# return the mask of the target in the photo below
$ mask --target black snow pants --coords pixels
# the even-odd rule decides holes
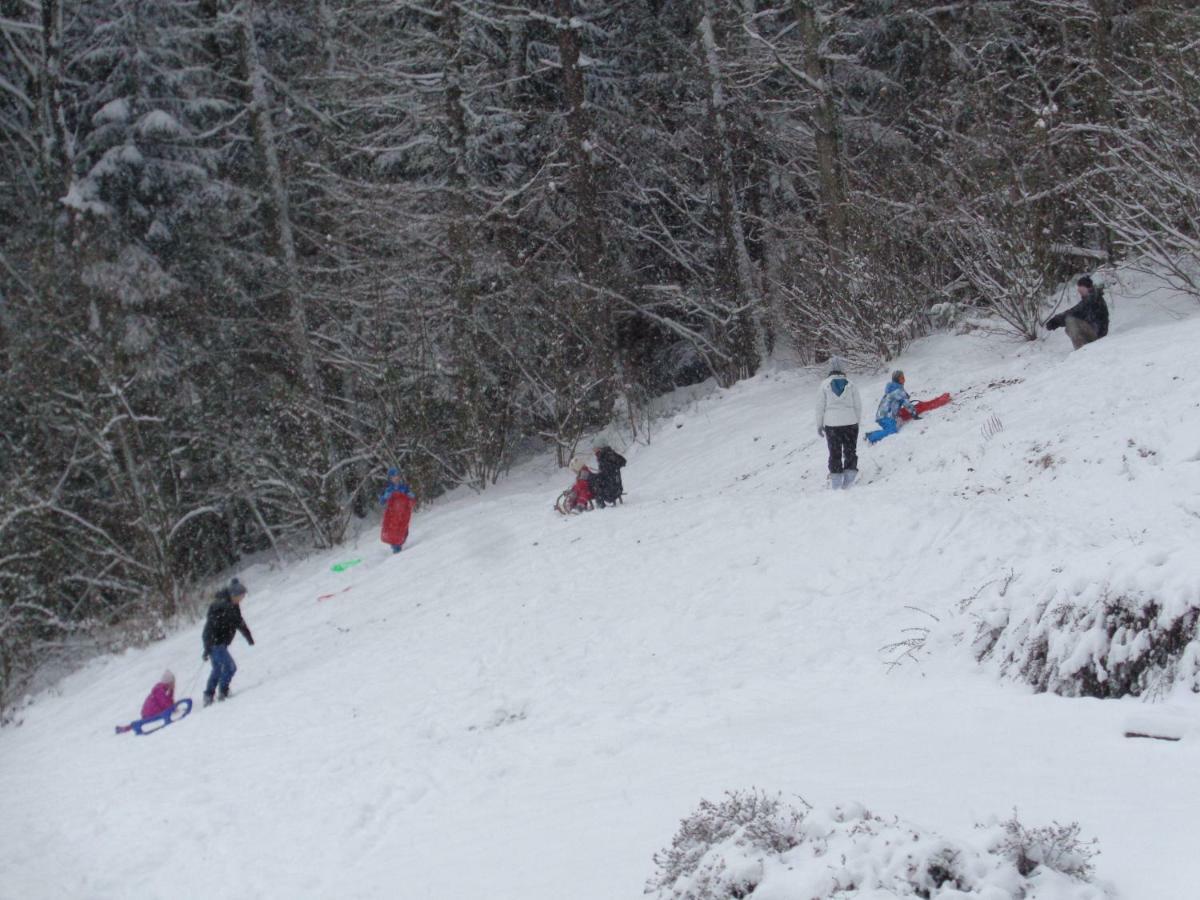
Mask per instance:
[[[851,470],[857,470],[857,455],[856,448],[859,432],[859,425],[849,425],[845,426],[825,426],[825,434],[829,451],[829,473],[836,474]]]

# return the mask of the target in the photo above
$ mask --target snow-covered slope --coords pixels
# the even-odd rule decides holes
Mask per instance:
[[[200,626],[151,647],[94,663],[23,712],[24,724],[0,732],[0,897],[475,898],[493,900],[619,900],[640,897],[653,855],[700,798],[751,785],[823,804],[852,801],[969,840],[975,823],[1012,813],[1033,824],[1076,819],[1101,842],[1097,871],[1128,899],[1197,897],[1192,804],[1200,794],[1200,739],[1169,743],[1124,739],[1123,722],[1142,702],[1061,699],[1001,680],[948,640],[920,663],[887,672],[881,647],[930,620],[913,606],[944,619],[985,584],[1014,572],[1011,590],[1035,593],[1059,582],[1083,590],[1109,577],[1138,578],[1181,603],[1197,601],[1200,530],[1200,307],[1133,287],[1115,291],[1113,335],[1074,354],[1060,332],[1032,345],[977,334],[924,339],[900,361],[915,396],[952,391],[956,402],[862,453],[863,483],[848,492],[828,492],[811,410],[817,372],[775,371],[699,401],[628,452],[626,505],[563,520],[550,506],[570,477],[542,460],[480,497],[459,493],[416,515],[409,548],[395,558],[369,534],[357,544],[274,572],[262,567],[240,573],[252,592],[243,607],[258,644],[235,643],[235,698],[150,737],[114,736],[167,665],[179,675],[180,693],[200,698]],[[857,379],[870,410],[885,380],[881,373]],[[1200,705],[1179,694],[1173,708],[1194,720]],[[329,565],[355,555],[366,561],[339,575]]]

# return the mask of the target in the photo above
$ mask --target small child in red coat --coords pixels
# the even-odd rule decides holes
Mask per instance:
[[[572,511],[590,509],[594,496],[590,481],[593,474],[582,457],[574,457],[570,463],[570,468],[576,475],[576,480],[572,488],[572,501],[570,507]]]
[[[141,718],[146,719],[159,715],[173,707],[175,703],[173,694],[175,686],[175,677],[171,671],[167,669],[144,701],[141,711]]]
[[[393,553],[400,553],[407,539],[410,522],[415,502],[415,496],[396,467],[388,470],[388,482],[379,499],[380,504],[385,507],[381,528],[381,540],[392,547]]]

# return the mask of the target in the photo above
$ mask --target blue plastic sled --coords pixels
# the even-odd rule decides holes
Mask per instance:
[[[174,706],[156,716],[138,720],[123,726],[116,726],[116,734],[122,734],[131,731],[138,735],[146,735],[151,734],[187,716],[191,712],[193,701],[189,698],[185,698],[176,702]]]

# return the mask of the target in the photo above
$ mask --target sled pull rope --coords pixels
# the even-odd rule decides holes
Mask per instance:
[[[189,682],[188,687],[184,695],[189,697],[193,692],[194,688],[205,664],[205,660],[201,660]]]

